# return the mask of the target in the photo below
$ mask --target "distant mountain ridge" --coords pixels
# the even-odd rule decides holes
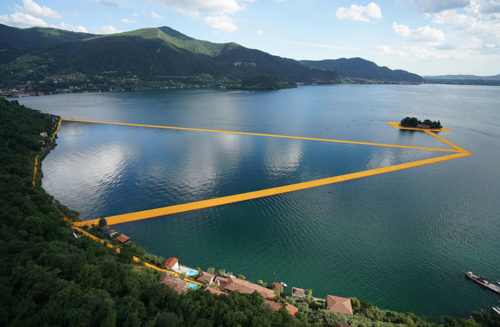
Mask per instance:
[[[495,80],[500,79],[500,74],[496,74],[498,75],[485,76],[469,75],[444,75],[428,76],[424,76],[424,78],[431,79],[435,78],[440,79],[490,79]]]
[[[446,84],[469,85],[487,85],[496,86],[500,85],[500,74],[496,75],[487,76],[465,75],[449,75],[427,76],[424,77],[424,82],[431,84]]]
[[[2,93],[59,92],[125,90],[173,87],[238,87],[253,89],[292,87],[298,84],[357,82],[361,79],[372,82],[421,83],[418,75],[399,70],[394,71],[359,58],[320,61],[298,61],[271,55],[262,51],[247,48],[235,43],[214,43],[192,38],[168,27],[147,28],[109,35],[99,35],[72,32],[51,28],[36,28],[20,29],[0,24],[0,87]]]
[[[355,81],[361,82],[363,81],[386,82],[399,82],[422,83],[424,79],[420,76],[403,70],[392,70],[384,66],[378,66],[373,62],[360,58],[341,58],[334,60],[309,61],[305,60],[301,61],[304,64],[311,67],[320,69],[337,71],[342,77]]]

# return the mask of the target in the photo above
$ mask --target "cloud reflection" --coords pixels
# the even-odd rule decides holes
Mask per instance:
[[[120,183],[123,177],[122,173],[127,164],[127,158],[131,156],[131,151],[122,147],[120,143],[107,143],[91,149],[93,153],[73,151],[70,153],[64,153],[64,156],[49,156],[43,163],[43,169],[44,173],[43,186],[48,192],[52,194],[70,207],[78,208],[83,218],[92,217],[94,213],[101,212],[106,203],[105,198],[108,192],[112,192],[115,185]]]
[[[266,144],[264,161],[265,159],[265,166],[269,174],[273,177],[280,177],[284,175],[289,174],[297,170],[301,164],[303,153],[303,142],[299,140],[286,140],[288,141],[270,139]]]

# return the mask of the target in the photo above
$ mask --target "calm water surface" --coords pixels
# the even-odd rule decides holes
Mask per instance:
[[[68,118],[254,132],[434,147],[447,147],[425,133],[397,131],[385,123],[409,116],[439,120],[454,133],[441,133],[443,137],[472,152],[474,156],[281,195],[120,225],[115,227],[150,252],[164,256],[177,256],[183,264],[193,267],[212,267],[246,275],[249,280],[284,281],[290,286],[312,288],[315,296],[331,294],[370,300],[380,307],[429,315],[465,315],[474,310],[486,310],[499,302],[500,297],[465,279],[467,269],[494,279],[500,279],[500,169],[500,124],[498,118],[500,107],[500,87],[420,85],[416,86],[339,85],[309,87],[269,92],[242,92],[211,90],[181,90],[133,93],[57,95],[19,99],[25,105]],[[43,187],[86,219],[171,205],[289,184],[438,156],[446,153],[238,135],[156,129],[68,122],[62,125],[56,147],[43,162]]]

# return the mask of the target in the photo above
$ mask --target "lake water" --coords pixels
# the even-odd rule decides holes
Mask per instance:
[[[193,267],[213,267],[246,275],[249,280],[283,281],[291,287],[313,288],[313,295],[322,297],[326,295],[353,296],[372,301],[379,307],[428,315],[466,315],[474,310],[486,310],[499,303],[499,296],[465,279],[465,272],[469,270],[486,277],[500,280],[500,119],[500,87],[426,85],[414,86],[377,85],[336,85],[332,86],[312,86],[269,92],[246,92],[215,90],[174,90],[131,93],[77,94],[22,98],[20,102],[27,106],[67,118],[276,134],[444,148],[444,144],[424,133],[397,131],[385,123],[409,116],[439,120],[454,133],[440,133],[443,137],[471,152],[473,156],[265,198],[118,225],[116,229],[130,236],[134,242],[157,255],[179,257],[181,264]],[[43,162],[43,187],[63,203],[80,212],[85,219],[149,209],[285,185],[448,154],[441,152],[203,132],[64,122],[59,134],[56,147]]]

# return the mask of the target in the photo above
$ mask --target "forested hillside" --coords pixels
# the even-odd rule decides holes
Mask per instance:
[[[366,301],[354,301],[354,316],[350,317],[320,309],[306,303],[297,304],[301,310],[294,319],[283,309],[273,314],[259,294],[244,295],[234,292],[220,297],[201,290],[190,291],[185,295],[179,295],[165,285],[158,284],[158,273],[132,261],[134,251],[145,251],[135,247],[124,247],[120,254],[85,237],[74,238],[68,223],[63,218],[62,211],[72,217],[78,217],[76,213],[59,203],[39,186],[33,187],[32,180],[35,156],[52,147],[51,135],[56,129],[58,117],[38,112],[0,98],[0,241],[0,325],[5,326],[308,326],[336,326],[337,320],[353,326],[440,326],[428,323],[412,313],[400,313],[378,309]],[[472,320],[458,320],[448,317],[444,326],[481,326]],[[475,319],[485,326],[498,326],[500,321],[483,314],[474,314]]]
[[[260,50],[250,49],[235,43],[214,43],[192,38],[168,27],[148,28],[108,35],[96,35],[39,27],[20,29],[0,24],[0,93],[12,95],[25,94],[91,91],[120,91],[177,87],[232,87],[255,88],[245,81],[264,78],[274,80],[273,87],[293,87],[299,84],[321,84],[370,82],[375,83],[422,83],[422,77],[400,70],[391,70],[360,58],[302,62],[269,54]],[[261,84],[254,89],[263,89]]]
[[[370,82],[403,83],[423,83],[423,79],[421,76],[402,70],[392,70],[387,67],[381,67],[370,61],[360,58],[341,58],[334,60],[310,61],[301,61],[306,65],[313,68],[335,71],[339,73],[341,77],[351,82],[367,83]]]

